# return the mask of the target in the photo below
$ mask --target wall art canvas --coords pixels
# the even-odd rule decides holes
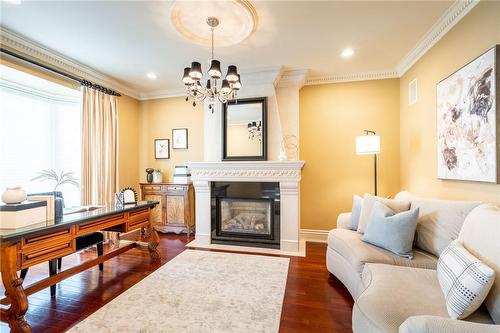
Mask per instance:
[[[437,85],[437,165],[438,178],[445,179],[477,181],[497,183],[499,179],[498,156],[500,118],[497,113],[499,89],[497,82],[499,76],[497,62],[499,46],[496,46],[469,63]]]

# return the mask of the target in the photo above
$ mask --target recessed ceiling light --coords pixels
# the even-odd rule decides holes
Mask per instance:
[[[354,54],[354,50],[350,48],[346,48],[348,49],[344,49],[341,54],[342,57],[349,57],[353,55]]]
[[[146,74],[148,75],[146,76],[150,79],[154,79],[153,80],[157,78],[157,75],[155,73],[151,72],[150,72]]]

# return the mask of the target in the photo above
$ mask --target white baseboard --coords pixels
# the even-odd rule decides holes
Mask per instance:
[[[329,230],[304,229],[300,229],[300,241],[320,242],[325,243],[327,242],[328,234]]]

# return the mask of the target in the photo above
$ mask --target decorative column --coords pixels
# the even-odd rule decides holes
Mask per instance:
[[[195,189],[195,193],[196,211],[195,209],[196,226],[195,237],[198,242],[203,245],[209,245],[211,242],[211,195],[210,182],[205,180],[200,180],[192,182]]]
[[[280,193],[281,207],[286,207],[286,209],[281,209],[280,224],[280,250],[284,251],[295,252],[299,252],[299,240],[300,218],[300,185],[298,181],[293,182],[280,182]]]

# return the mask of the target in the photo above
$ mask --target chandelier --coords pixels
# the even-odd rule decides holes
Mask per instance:
[[[260,120],[258,123],[255,121],[248,123],[248,130],[249,136],[248,136],[250,140],[258,139],[260,142],[262,139],[262,123]]]
[[[196,106],[196,102],[202,101],[208,98],[209,104],[209,109],[214,113],[214,105],[217,100],[224,103],[237,98],[237,93],[241,86],[240,76],[237,72],[237,67],[233,65],[228,66],[226,77],[221,80],[222,74],[220,61],[214,59],[214,28],[219,25],[219,20],[214,17],[208,17],[206,21],[211,30],[211,66],[208,72],[209,77],[204,88],[200,82],[203,76],[200,62],[192,62],[191,67],[184,68],[184,74],[182,80],[186,88],[186,102],[191,96],[193,100],[193,106]],[[220,89],[218,86],[220,81]]]

